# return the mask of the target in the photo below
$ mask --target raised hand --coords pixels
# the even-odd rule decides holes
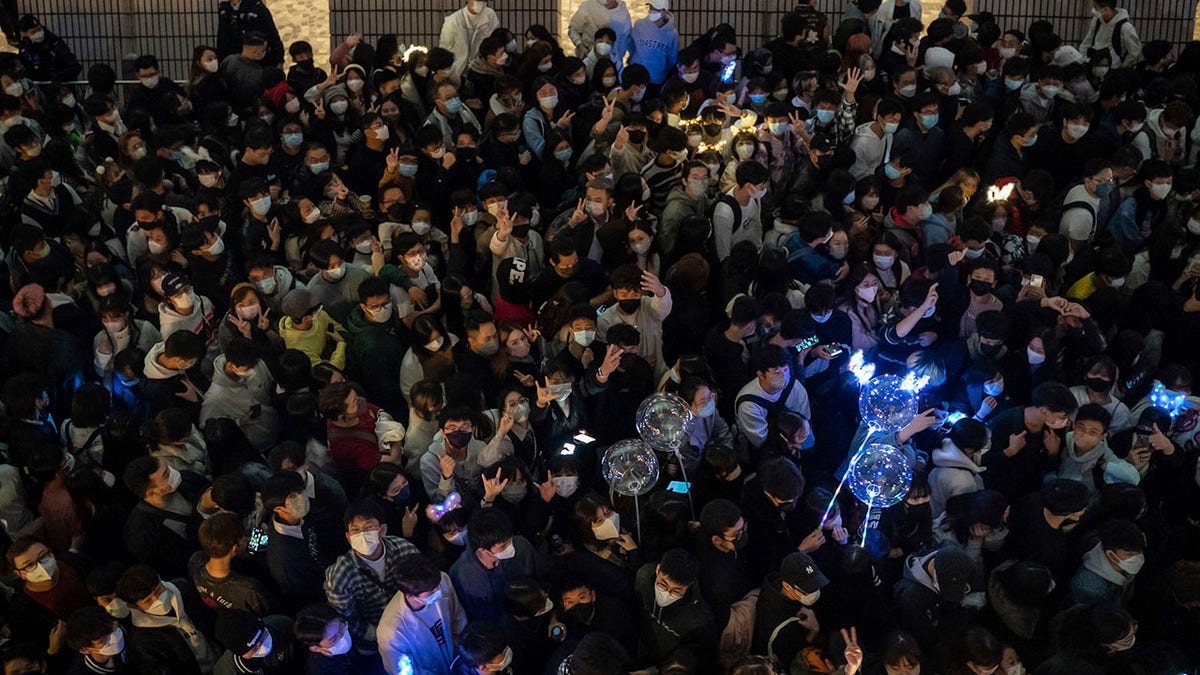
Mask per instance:
[[[799,545],[798,550],[805,553],[811,553],[817,550],[825,543],[826,539],[822,531],[818,528],[805,537]]]
[[[386,172],[390,174],[398,174],[399,154],[399,145],[388,152],[386,159]]]
[[[411,537],[418,521],[418,516],[420,509],[419,505],[414,505],[410,508],[406,508],[402,517],[402,533],[405,538]]]
[[[577,203],[576,207],[569,218],[569,224],[574,225],[580,224],[587,220],[587,215],[584,209],[584,199],[580,198]]]
[[[637,220],[638,215],[645,206],[645,203],[638,205],[634,199],[626,208],[624,213],[627,221],[631,223]]]
[[[540,384],[536,384],[536,405],[540,408],[545,408],[555,401],[557,397],[551,391],[548,384],[544,381]]]
[[[483,475],[484,495],[484,501],[489,502],[493,502],[501,494],[503,490],[509,483],[509,479],[500,479],[501,472],[498,468],[494,478],[489,478]]]
[[[318,99],[314,105],[314,113],[318,120],[324,120],[326,116],[326,111],[322,100]]]
[[[846,645],[844,653],[846,664],[844,671],[844,675],[855,675],[861,668],[863,661],[863,651],[858,643],[856,627],[850,627],[848,631],[844,627],[841,631],[842,638]]]
[[[426,309],[429,305],[428,297],[424,290],[416,286],[413,286],[408,289],[408,295],[411,303],[418,309]]]
[[[598,370],[598,374],[606,378],[609,376],[618,368],[623,351],[619,346],[609,344],[604,359]]]
[[[535,486],[540,496],[544,502],[550,502],[556,494],[556,491],[552,472],[548,472],[546,481],[542,483],[535,483]]]
[[[270,317],[270,307],[264,307],[258,318],[257,323],[259,330],[265,331],[269,329],[271,324]]]
[[[853,67],[846,72],[846,81],[838,83],[847,101],[853,101],[856,92],[863,79],[861,68]]]
[[[1061,448],[1062,442],[1062,438],[1053,430],[1048,428],[1043,430],[1043,442],[1048,453],[1053,456],[1058,454]]]
[[[641,286],[642,290],[653,293],[657,297],[663,297],[666,293],[666,289],[657,276],[648,271],[643,271],[641,279],[642,279]]]
[[[571,121],[575,115],[574,111],[567,111],[558,119],[556,126],[566,130],[569,126]]]
[[[613,149],[618,151],[622,150],[629,141],[629,130],[622,124],[618,129],[616,133],[613,145]]]
[[[1168,456],[1174,454],[1175,446],[1169,437],[1158,427],[1157,422],[1153,426],[1153,432],[1149,438],[1150,443],[1153,450],[1160,452]]]
[[[1027,430],[1022,430],[1021,432],[1010,435],[1008,445],[1004,452],[1005,455],[1011,457],[1019,453],[1026,445],[1026,440]]]

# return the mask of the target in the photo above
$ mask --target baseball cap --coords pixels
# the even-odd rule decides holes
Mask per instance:
[[[1088,490],[1081,482],[1065,479],[1055,479],[1046,483],[1043,487],[1041,493],[1043,507],[1050,511],[1053,516],[1066,516],[1083,510],[1087,507],[1089,499]]]
[[[936,576],[937,589],[943,600],[951,602],[961,602],[970,591],[970,583],[971,577],[974,572],[974,563],[965,551],[955,545],[938,550],[933,559],[934,572]]]
[[[189,279],[185,276],[181,274],[172,272],[167,274],[163,277],[162,284],[163,296],[169,298],[179,294],[183,292],[192,285]]]
[[[215,637],[228,650],[238,656],[244,655],[255,644],[260,633],[266,628],[264,623],[256,616],[250,612],[242,610],[230,610],[221,613],[218,617],[215,626]]]
[[[793,552],[784,558],[780,568],[782,580],[806,593],[813,593],[830,584],[829,580],[819,569],[810,556],[802,552]]]
[[[287,294],[282,302],[281,307],[284,314],[295,321],[302,319],[316,304],[310,291],[305,288],[297,288],[292,290]]]

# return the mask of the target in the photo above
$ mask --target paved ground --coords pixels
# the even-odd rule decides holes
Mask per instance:
[[[330,29],[329,24],[328,0],[265,0],[274,18],[285,48],[293,42],[302,39],[309,41],[313,45],[315,61],[319,64],[327,64],[330,47],[328,38]]]

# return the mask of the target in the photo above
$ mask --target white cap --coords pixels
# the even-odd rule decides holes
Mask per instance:
[[[924,62],[926,69],[930,69],[936,67],[943,67],[952,68],[954,61],[954,54],[949,50],[942,47],[931,47],[926,52]]]
[[[663,11],[669,10],[669,0],[649,0],[650,7],[656,10]]]
[[[1069,239],[1077,241],[1087,241],[1091,239],[1093,231],[1093,223],[1082,220],[1076,220],[1069,224],[1067,230],[1067,235]]]
[[[1082,55],[1075,47],[1064,45],[1056,50],[1052,58],[1052,64],[1057,66],[1062,67],[1076,63],[1086,63],[1087,60]]]

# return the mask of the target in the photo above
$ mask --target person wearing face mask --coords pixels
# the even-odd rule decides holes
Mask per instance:
[[[490,368],[491,359],[501,348],[498,332],[492,316],[481,310],[473,310],[464,317],[464,329],[465,339],[456,344],[453,350],[455,372],[446,383],[448,400],[464,402],[484,409],[490,401],[496,401],[499,393],[499,383]]]
[[[131,623],[146,640],[161,643],[183,642],[203,670],[211,669],[218,656],[218,652],[201,631],[192,617],[200,615],[201,609],[198,597],[191,593],[182,593],[180,588],[174,583],[162,580],[156,571],[148,565],[134,565],[126,570],[117,581],[116,594],[129,605]]]
[[[1070,388],[1080,406],[1089,403],[1099,405],[1111,415],[1111,422],[1107,431],[1111,434],[1118,434],[1131,428],[1136,424],[1131,415],[1130,407],[1114,395],[1117,391],[1116,382],[1118,371],[1117,363],[1110,357],[1102,355],[1088,361],[1082,384]]]
[[[401,586],[400,566],[405,558],[418,554],[416,547],[400,536],[389,536],[385,512],[374,500],[361,500],[347,510],[345,516],[345,536],[351,550],[338,557],[326,572],[325,593],[331,606],[348,619],[348,631],[356,648],[362,652],[377,652],[376,630],[391,597]]]
[[[20,624],[11,624],[13,641],[45,639],[58,621],[65,621],[78,610],[94,604],[83,579],[72,564],[55,556],[46,540],[36,535],[25,535],[15,539],[6,554],[6,561],[22,582],[12,598],[12,611],[23,617]],[[50,453],[62,458],[61,451],[49,445]]]
[[[344,176],[347,187],[356,194],[371,195],[377,191],[381,180],[390,181],[399,176],[398,149],[389,150],[389,146],[394,146],[394,141],[390,142],[390,129],[385,120],[376,113],[368,112],[361,117],[360,126],[363,143],[352,145],[347,154]]]
[[[346,352],[349,362],[364,365],[351,374],[365,389],[371,400],[385,410],[395,413],[404,407],[400,382],[395,375],[400,371],[404,357],[404,344],[400,335],[395,311],[396,301],[391,292],[388,282],[381,277],[370,277],[358,286],[358,303],[351,311],[345,326],[347,344]],[[416,237],[410,233],[400,237]]]
[[[196,547],[193,541],[193,533],[186,527],[205,482],[203,477],[189,471],[179,472],[168,466],[166,461],[147,455],[133,460],[126,468],[124,479],[126,484],[140,500],[125,523],[125,545],[135,561],[153,566],[173,578],[185,577],[187,565],[187,557]]]
[[[364,654],[355,650],[349,624],[330,603],[314,603],[303,608],[297,613],[293,627],[295,637],[306,652],[303,658],[305,672],[314,675],[332,675],[355,672],[355,668],[364,669],[380,665],[378,654]]]
[[[449,571],[459,600],[473,620],[494,621],[504,615],[503,594],[507,579],[522,575],[533,575],[534,569],[533,549],[527,538],[515,533],[511,520],[503,511],[493,508],[482,508],[472,515],[468,524],[467,547]]]
[[[21,61],[24,65],[28,78],[37,81],[47,81],[64,82],[77,80],[83,69],[66,41],[43,25],[37,17],[31,14],[24,14],[17,23],[21,38],[17,46]]]
[[[1093,50],[1104,50],[1109,52],[1114,67],[1132,68],[1141,60],[1143,45],[1131,20],[1128,10],[1124,8],[1117,8],[1117,0],[1096,0],[1093,4],[1092,16],[1088,23],[1088,27],[1078,49],[1085,55]]]
[[[943,440],[941,447],[934,450],[932,456],[933,469],[929,476],[932,518],[936,518],[944,512],[947,499],[959,495],[984,489],[982,458],[990,448],[988,429],[983,423],[973,419],[963,419],[954,424],[948,437]]]
[[[1073,430],[1067,434],[1066,443],[1058,473],[1059,478],[1077,480],[1086,485],[1093,495],[1108,482],[1123,481],[1122,477],[1129,477],[1135,485],[1141,478],[1136,467],[1116,456],[1109,446],[1111,416],[1103,407],[1092,403],[1086,403],[1080,407],[1073,423]]]
[[[1127,605],[1134,591],[1133,584],[1136,576],[1145,563],[1146,536],[1132,521],[1117,519],[1103,523],[1099,531],[1099,541],[1084,554],[1081,565],[1070,581],[1070,592],[1073,601],[1080,604],[1109,603],[1117,605]]]
[[[160,324],[163,337],[170,338],[174,333],[185,331],[193,333],[201,337],[206,344],[211,344],[215,339],[219,327],[213,303],[206,297],[197,294],[193,289],[190,280],[181,274],[169,273],[163,279],[163,294],[166,299],[159,307]]]
[[[975,563],[963,549],[954,543],[947,543],[931,553],[910,556],[905,560],[903,577],[894,588],[894,605],[901,628],[911,633],[922,646],[922,651],[931,652],[941,637],[940,632],[945,626],[942,620],[958,607],[980,606],[985,584]]]
[[[321,553],[326,549],[318,540],[318,534],[308,519],[310,504],[304,479],[294,471],[279,471],[269,477],[260,490],[264,513],[270,514],[270,521],[263,527],[269,532],[264,563],[271,578],[280,590],[284,609],[291,612],[311,602],[317,602],[326,600],[324,590],[325,569],[331,561]]]
[[[1063,295],[1071,300],[1080,301],[1086,300],[1099,291],[1106,289],[1119,289],[1124,286],[1125,280],[1132,270],[1132,261],[1129,256],[1114,248],[1107,248],[1099,251],[1094,258],[1094,270],[1071,284]]]
[[[207,387],[207,381],[203,379],[199,369],[195,369],[206,352],[206,345],[201,337],[189,331],[178,331],[152,347],[145,357],[144,374],[146,382],[144,395],[152,413],[166,408],[181,406],[198,413],[202,389]]]
[[[767,167],[751,158],[738,163],[735,180],[736,186],[718,197],[712,216],[713,234],[717,257],[721,260],[727,259],[733,247],[743,241],[749,241],[759,248],[763,244],[762,199],[766,196],[771,174]]]
[[[728,623],[731,605],[739,600],[755,586],[748,561],[743,553],[749,541],[749,526],[737,504],[725,499],[714,499],[704,506],[700,514],[700,527],[693,535],[693,549],[696,553],[697,570],[697,585],[704,600],[711,607],[718,627]]]
[[[822,631],[815,608],[821,595],[822,589],[829,585],[829,580],[808,554],[796,551],[786,556],[777,570],[767,575],[763,582],[755,612],[753,637],[751,647],[753,653],[771,653],[789,660],[805,646],[816,643]]]
[[[467,616],[450,576],[440,571],[432,560],[422,554],[403,558],[397,570],[399,576],[398,589],[387,604],[378,624],[376,636],[385,671],[390,675],[401,675],[399,665],[405,655],[410,659],[413,673],[449,673],[457,646],[467,625]]]
[[[531,422],[532,403],[525,397],[523,388],[507,387],[502,392],[498,407],[485,413],[495,430],[495,436],[500,437],[495,449],[499,457],[514,456],[521,460],[535,478],[545,476],[545,459],[539,449]],[[521,331],[514,329],[510,336]]]
[[[438,46],[453,53],[454,57],[452,71],[461,76],[467,72],[471,55],[479,54],[484,40],[501,27],[496,11],[490,7],[487,0],[466,0],[458,10],[446,16],[441,28]]]
[[[698,565],[696,559],[684,549],[674,548],[665,552],[658,563],[647,563],[638,570],[635,581],[635,589],[642,621],[641,637],[650,661],[657,664],[681,649],[690,650],[702,662],[715,658],[717,630],[712,610],[702,596],[698,583]]]
[[[326,361],[341,369],[345,369],[347,341],[344,336],[345,329],[333,320],[313,299],[307,289],[297,288],[286,294],[280,307],[279,334],[288,349],[296,349],[304,353],[313,364]]]
[[[440,501],[453,492],[468,495],[467,487],[478,480],[483,470],[480,464],[480,456],[495,456],[499,438],[494,438],[487,444],[474,437],[474,417],[469,408],[458,406],[451,406],[444,409],[439,416],[440,436],[436,436],[428,451],[420,459],[420,470],[422,483],[431,500]]]
[[[1150,235],[1165,224],[1167,217],[1167,197],[1172,188],[1174,172],[1168,164],[1161,160],[1151,159],[1142,164],[1140,174],[1142,182],[1129,197],[1120,202],[1116,212],[1108,220],[1107,227],[1115,246],[1128,255],[1132,255],[1139,250]]]
[[[1002,492],[1012,502],[1039,489],[1042,474],[1055,469],[1060,462],[1059,454],[1063,443],[1061,433],[1077,406],[1074,396],[1065,386],[1056,382],[1044,382],[1033,389],[1030,406],[1014,408],[996,416],[989,425],[995,448],[984,457],[984,464],[988,469],[984,476],[985,486]]]
[[[279,431],[279,417],[271,403],[271,395],[274,390],[274,380],[266,364],[259,358],[260,350],[254,343],[239,337],[232,340],[223,353],[214,360],[214,371],[211,385],[205,392],[198,422],[202,427],[209,418],[225,417],[240,420],[239,426],[252,446],[259,451],[264,451],[276,442]]]
[[[650,0],[648,16],[633,23],[629,44],[630,55],[629,64],[644,66],[650,74],[650,81],[655,91],[662,85],[678,57],[678,31],[671,13],[669,0]]]
[[[273,615],[261,618],[247,611],[231,610],[218,614],[213,631],[214,637],[226,648],[212,669],[213,675],[237,675],[241,673],[271,672],[289,665],[293,657],[291,645],[292,621],[289,616]]]
[[[63,671],[76,675],[95,673],[107,673],[113,675],[132,675],[146,669],[190,675],[199,675],[200,669],[190,651],[182,644],[163,645],[130,633],[100,607],[85,607],[71,616],[63,632],[63,643],[75,654],[70,669]]]
[[[722,414],[718,414],[718,398],[713,384],[698,377],[686,377],[680,384],[678,393],[690,406],[694,415],[692,421],[688,423],[688,432],[689,444],[680,450],[688,476],[694,476],[698,467],[700,451],[712,443],[716,443],[731,446],[733,441],[731,431]]]
[[[884,158],[891,156],[894,134],[898,131],[904,109],[900,103],[890,98],[885,98],[878,103],[874,121],[858,126],[849,145],[856,158],[854,165],[848,171],[858,180],[873,174],[878,167],[884,163]]]
[[[632,26],[632,21],[629,10],[624,0],[586,0],[581,3],[570,21],[568,28],[568,37],[575,46],[577,56],[582,58],[594,50],[599,57],[608,56],[618,63],[623,58],[624,48],[616,49],[615,42],[627,43]],[[601,42],[599,32],[606,29],[613,32],[609,45],[609,51],[603,54],[593,47]]]
[[[1078,564],[1073,531],[1081,519],[1090,499],[1087,487],[1077,481],[1054,478],[1045,483],[1038,492],[1026,496],[1013,503],[1008,517],[1009,533],[1001,553],[1002,558],[1016,557],[1046,565],[1057,579],[1067,579]]]

